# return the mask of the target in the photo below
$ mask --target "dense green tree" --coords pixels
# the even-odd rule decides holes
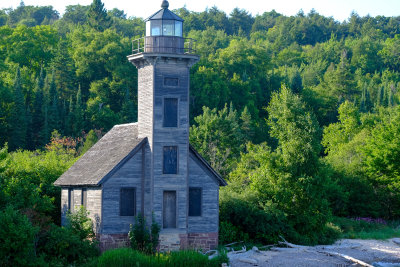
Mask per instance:
[[[227,105],[221,110],[212,109],[205,107],[203,109],[203,113],[195,118],[195,125],[190,126],[190,142],[196,149],[200,153],[208,160],[213,168],[224,176],[226,176],[232,169],[243,147],[244,136],[241,130],[237,111],[232,108],[232,103],[228,109]]]
[[[13,90],[14,97],[14,104],[11,117],[12,133],[10,139],[10,150],[14,150],[18,148],[25,148],[26,146],[27,127],[25,102],[22,87],[20,70],[21,69],[17,68],[14,84],[14,92]]]
[[[89,26],[99,31],[103,31],[111,26],[111,19],[108,15],[103,3],[99,0],[93,0],[92,4],[90,6],[87,14]]]

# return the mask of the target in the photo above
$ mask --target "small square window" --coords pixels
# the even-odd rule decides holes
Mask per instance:
[[[177,146],[167,146],[163,147],[163,174],[177,174],[177,169],[178,164],[177,159]]]
[[[121,188],[120,193],[120,216],[135,216],[135,209],[136,203],[135,188]]]
[[[189,188],[189,216],[201,216],[202,214],[201,207],[202,209],[201,201],[202,203],[202,189],[200,188]]]
[[[178,99],[176,98],[165,98],[164,101],[164,112],[163,127],[177,127],[178,125]]]

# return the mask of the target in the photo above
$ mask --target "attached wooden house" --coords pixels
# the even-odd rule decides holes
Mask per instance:
[[[83,204],[90,213],[102,250],[127,245],[129,226],[134,223],[134,216],[141,213],[150,221],[153,215],[160,228],[160,250],[172,250],[192,247],[196,248],[209,249],[216,247],[218,242],[219,187],[227,184],[196,151],[189,143],[189,69],[199,58],[193,54],[191,41],[182,39],[182,26],[183,20],[168,9],[168,2],[163,0],[162,9],[146,20],[146,36],[137,41],[133,55],[128,56],[128,60],[138,68],[138,123],[116,125],[54,183],[61,187],[62,223],[66,222],[65,216],[68,210],[75,211]]]

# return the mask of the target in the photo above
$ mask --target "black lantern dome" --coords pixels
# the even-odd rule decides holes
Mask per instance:
[[[182,33],[183,19],[178,16],[172,12],[168,9],[169,5],[168,1],[164,0],[161,6],[163,8],[145,20],[146,24],[146,36],[173,36],[182,37]]]

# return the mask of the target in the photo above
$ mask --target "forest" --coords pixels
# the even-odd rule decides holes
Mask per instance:
[[[343,23],[319,14],[314,10],[307,14],[301,10],[294,16],[286,16],[272,11],[253,16],[244,9],[236,8],[228,15],[215,6],[202,12],[192,12],[184,7],[172,11],[184,19],[184,37],[196,39],[196,51],[201,60],[191,68],[190,95],[190,142],[229,183],[220,193],[220,243],[242,240],[273,244],[283,235],[288,241],[301,244],[328,244],[339,238],[341,229],[337,222],[338,218],[366,218],[391,221],[400,220],[400,17],[368,16],[361,17],[354,11]],[[51,184],[103,135],[116,124],[137,121],[137,69],[125,59],[132,51],[132,40],[145,35],[144,18],[129,17],[120,9],[106,10],[100,0],[94,0],[92,5],[68,5],[63,16],[51,6],[26,6],[22,1],[16,9],[0,9],[0,265],[35,266],[80,264],[97,255],[95,240],[86,238],[91,235],[84,212],[71,216],[71,225],[60,228],[60,189]]]

